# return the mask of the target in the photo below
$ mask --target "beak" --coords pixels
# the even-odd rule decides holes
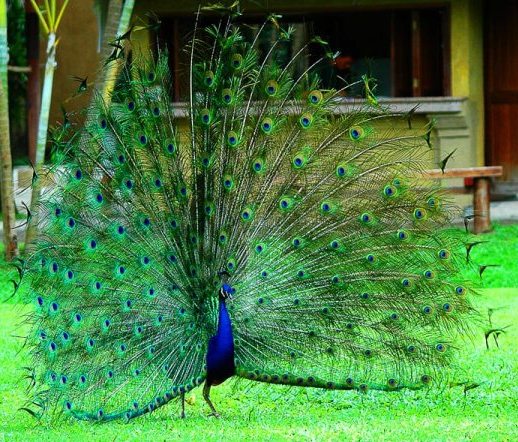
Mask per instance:
[[[227,293],[228,300],[232,301],[233,299],[233,297],[231,293]]]

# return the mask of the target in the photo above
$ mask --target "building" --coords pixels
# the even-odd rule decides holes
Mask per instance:
[[[379,80],[377,93],[383,103],[403,112],[415,108],[416,125],[434,121],[433,142],[437,150],[432,163],[456,149],[449,166],[503,165],[504,173],[501,182],[507,184],[506,189],[518,188],[518,141],[513,138],[518,120],[518,2],[498,0],[352,0],[305,0],[249,1],[243,0],[241,4],[251,21],[270,12],[282,13],[284,22],[292,23],[304,37],[316,34],[327,40],[333,48],[341,52],[337,65],[345,76],[368,70]],[[62,24],[51,121],[60,118],[60,104],[73,93],[78,84],[70,80],[71,75],[94,78],[98,65],[97,44],[97,20],[92,8],[93,0],[71,3]],[[193,11],[197,9],[198,2],[182,0],[171,2],[155,0],[136,0],[134,19],[146,20],[146,11],[152,11],[160,17],[163,25],[159,36],[170,48],[172,69],[179,72],[180,47],[193,22]],[[145,47],[153,47],[157,36],[141,32],[135,35],[135,44]],[[72,100],[69,105],[73,107],[85,103]],[[178,99],[181,91],[175,90]]]

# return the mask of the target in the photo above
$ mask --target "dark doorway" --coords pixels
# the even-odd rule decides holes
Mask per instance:
[[[488,165],[502,165],[504,169],[503,180],[518,184],[518,25],[518,2],[501,0],[487,0],[485,4],[485,34],[484,39],[485,49],[485,119],[486,161]]]

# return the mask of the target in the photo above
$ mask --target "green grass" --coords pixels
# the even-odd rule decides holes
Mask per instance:
[[[200,389],[191,394],[195,399],[194,405],[187,407],[187,419],[179,420],[179,404],[173,403],[154,413],[126,424],[117,422],[98,425],[89,423],[62,421],[50,426],[38,424],[30,415],[16,410],[22,406],[25,398],[20,366],[27,364],[25,355],[17,353],[20,348],[20,340],[10,336],[22,332],[16,324],[27,307],[14,304],[0,304],[0,319],[4,332],[0,336],[0,440],[29,441],[90,440],[227,440],[346,440],[359,441],[382,440],[404,441],[411,440],[434,441],[507,441],[518,440],[518,410],[515,403],[518,393],[518,329],[513,327],[499,339],[499,350],[492,342],[490,350],[486,351],[482,329],[477,334],[474,342],[464,342],[461,361],[462,369],[456,376],[456,380],[480,383],[479,387],[469,391],[464,395],[462,387],[447,388],[443,391],[409,391],[394,393],[369,392],[365,395],[351,392],[330,391],[230,382],[213,390],[213,399],[222,416],[219,420],[207,416],[208,408],[202,399]],[[489,307],[496,309],[492,319],[495,325],[505,326],[513,323],[518,315],[518,289],[491,289],[486,291],[475,301],[482,313]]]
[[[501,267],[495,268],[487,268],[483,274],[483,278],[475,282],[485,288],[510,287],[518,287],[518,224],[510,225],[501,225],[497,224],[493,226],[493,231],[489,233],[477,236],[474,241],[487,241],[487,243],[479,244],[473,248],[470,256],[474,265],[498,265]]]
[[[518,313],[518,288],[508,288],[518,286],[518,226],[496,226],[494,232],[480,238],[492,241],[473,250],[473,261],[482,264],[500,264],[500,268],[487,270],[481,282],[485,288],[473,301],[484,319],[489,308],[495,310],[491,320],[495,326],[513,326],[499,339],[500,349],[491,340],[489,351],[485,347],[483,323],[477,330],[473,341],[461,342],[460,368],[455,375],[455,381],[481,384],[465,394],[461,385],[440,390],[406,391],[394,393],[369,392],[364,395],[353,392],[327,391],[248,383],[229,382],[213,390],[213,400],[223,417],[218,420],[207,416],[208,409],[198,388],[190,395],[195,404],[187,406],[187,419],[179,419],[179,403],[173,403],[152,414],[126,424],[117,422],[98,425],[84,422],[61,421],[51,425],[39,423],[26,413],[17,410],[24,405],[25,395],[21,366],[28,364],[28,357],[21,350],[21,341],[12,335],[23,335],[24,329],[18,325],[23,314],[29,307],[14,302],[0,303],[0,324],[3,331],[0,335],[0,441],[51,441],[200,440],[340,440],[363,441],[381,440],[392,441],[518,441],[518,330],[515,323]],[[6,275],[10,270],[0,260],[0,299],[6,299],[11,288]]]

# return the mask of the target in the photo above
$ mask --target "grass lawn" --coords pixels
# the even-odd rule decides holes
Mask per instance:
[[[460,343],[462,348],[461,367],[454,377],[457,382],[479,383],[478,387],[464,393],[462,385],[441,390],[406,391],[394,393],[369,392],[364,395],[353,392],[327,391],[312,389],[301,389],[231,381],[212,390],[212,399],[223,417],[218,420],[207,416],[208,408],[204,402],[199,388],[190,394],[193,404],[186,407],[187,419],[179,419],[179,403],[173,403],[148,416],[126,423],[95,424],[80,422],[61,421],[49,426],[43,425],[24,412],[18,411],[25,399],[21,367],[28,362],[23,352],[19,353],[21,341],[12,335],[23,335],[23,328],[18,325],[21,316],[28,307],[13,300],[0,304],[0,322],[2,329],[0,336],[0,440],[31,441],[92,441],[226,440],[276,440],[427,441],[518,441],[518,327],[518,287],[518,271],[518,226],[497,226],[494,233],[480,238],[493,241],[473,249],[474,261],[481,264],[501,264],[500,269],[488,269],[482,282],[484,288],[474,301],[486,322],[488,308],[495,310],[492,319],[494,326],[513,325],[499,338],[500,349],[490,340],[490,349],[486,350],[484,335],[485,324],[481,324],[473,340]],[[5,299],[11,287],[7,280],[8,267],[0,263],[0,299]]]

